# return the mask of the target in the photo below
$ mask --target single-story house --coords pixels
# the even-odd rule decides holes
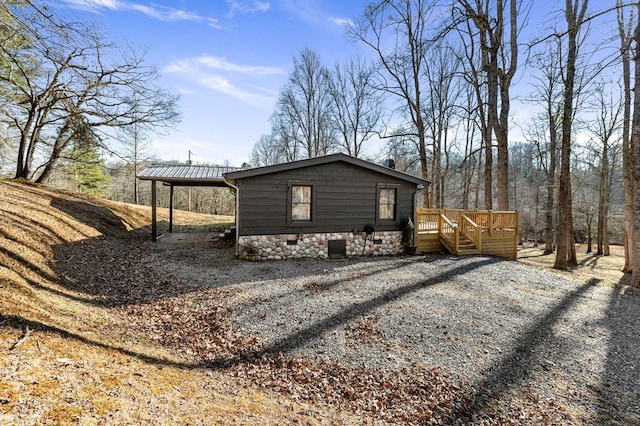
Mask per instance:
[[[271,259],[401,254],[404,250],[402,239],[404,226],[410,218],[415,224],[416,198],[430,185],[429,181],[380,165],[342,154],[324,156],[270,166],[226,172],[223,176],[226,183],[236,190],[236,248],[238,257],[248,259]]]

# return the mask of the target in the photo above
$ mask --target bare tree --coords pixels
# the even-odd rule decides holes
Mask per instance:
[[[139,189],[137,176],[143,165],[149,162],[154,156],[148,134],[149,130],[145,127],[137,123],[133,123],[132,125],[119,129],[119,137],[117,137],[120,147],[117,154],[118,157],[124,160],[129,170],[129,178],[133,185],[132,200],[135,204],[139,204]]]
[[[460,127],[464,137],[464,147],[462,153],[463,157],[459,167],[460,171],[461,202],[460,207],[466,210],[470,208],[479,208],[479,173],[481,169],[481,156],[476,146],[478,137],[476,133],[477,130],[482,131],[483,127],[478,124],[476,115],[471,113],[476,97],[476,88],[467,84],[464,88],[463,95],[465,100],[464,104],[469,106],[468,110],[464,108],[458,110],[462,112]]]
[[[545,43],[540,53],[533,56],[529,64],[540,72],[533,75],[534,93],[527,100],[540,104],[543,111],[533,119],[533,125],[529,132],[529,139],[535,142],[538,147],[538,154],[546,176],[545,231],[545,255],[553,253],[555,246],[555,202],[557,183],[558,148],[561,133],[562,83],[560,48],[558,40],[552,40]]]
[[[298,136],[299,132],[299,125],[296,121],[292,120],[287,110],[282,110],[277,107],[275,112],[271,116],[272,131],[269,143],[274,147],[274,151],[272,157],[276,162],[281,161],[288,162],[300,159],[301,142]]]
[[[156,86],[157,72],[155,68],[147,66],[135,52],[109,42],[93,27],[79,23],[62,21],[46,14],[46,8],[41,8],[34,2],[29,2],[29,8],[19,9],[20,15],[15,15],[24,30],[33,40],[27,48],[8,49],[3,45],[0,50],[15,69],[12,75],[0,75],[1,91],[16,93],[15,101],[2,108],[3,122],[19,135],[15,177],[44,182],[49,178],[59,160],[68,157],[73,143],[91,143],[104,149],[110,149],[105,142],[108,129],[130,126],[136,123],[158,129],[174,122],[178,117],[176,110],[177,98]],[[33,60],[24,61],[25,55]]]
[[[621,0],[617,0],[617,16],[620,39],[620,50],[623,75],[622,79],[624,86],[624,102],[622,136],[623,175],[624,193],[624,239],[625,257],[624,272],[631,272],[634,246],[634,226],[633,222],[634,202],[633,161],[634,146],[635,142],[630,136],[631,126],[631,97],[632,93],[631,76],[631,43],[633,35],[633,23],[635,19],[636,7],[630,8],[629,18],[625,18]]]
[[[636,287],[640,287],[640,237],[640,202],[640,143],[638,143],[640,136],[640,96],[634,92],[633,110],[632,119],[632,134],[631,136],[632,144],[630,153],[632,158],[633,204],[633,209],[632,213],[633,221],[633,233],[630,240],[633,241],[632,258],[632,285]],[[634,67],[635,65],[634,78],[636,85],[640,80],[640,13],[636,12],[636,19],[633,40],[635,44]]]
[[[322,64],[318,55],[312,50],[307,48],[302,51],[299,58],[294,58],[293,70],[288,80],[280,94],[276,109],[277,128],[282,140],[289,142],[289,137],[297,142],[297,146],[305,152],[307,158],[328,154],[332,151],[335,144],[334,127],[331,122],[332,108],[329,86],[329,72]]]
[[[268,135],[262,135],[254,145],[251,152],[249,160],[252,166],[256,167],[272,165],[282,162],[283,160],[281,156],[282,152],[281,147],[279,147],[274,135],[270,134]]]
[[[612,159],[616,158],[619,151],[619,145],[616,141],[620,129],[621,119],[623,114],[624,102],[620,99],[621,89],[618,94],[606,93],[607,87],[601,82],[593,92],[593,98],[595,117],[591,130],[593,140],[597,145],[598,164],[593,167],[597,170],[598,182],[597,252],[598,255],[610,255],[609,242],[608,220],[612,189],[612,179],[615,172],[616,164]]]
[[[485,74],[487,85],[486,98],[487,111],[487,123],[492,132],[497,144],[497,176],[498,208],[502,210],[509,210],[508,136],[510,101],[510,87],[517,68],[518,58],[518,0],[512,0],[498,0],[476,0],[473,4],[468,0],[458,0],[462,13],[473,22],[477,30],[476,35],[480,44],[481,65],[479,69]],[[491,139],[486,139],[485,146],[490,147],[492,143]],[[507,17],[505,17],[505,6],[508,6]],[[486,132],[485,137],[491,137],[491,133]]]
[[[339,136],[339,142],[347,154],[356,157],[360,156],[363,144],[377,133],[383,110],[383,102],[379,93],[374,87],[373,80],[375,69],[359,56],[350,59],[345,65],[336,64],[330,82],[332,104],[332,121]]]
[[[484,170],[483,189],[484,209],[492,209],[493,203],[493,155],[492,130],[488,122],[486,100],[486,77],[478,66],[481,61],[477,58],[481,51],[477,46],[476,38],[471,36],[473,32],[470,20],[464,20],[465,27],[459,26],[457,31],[460,35],[460,40],[464,47],[464,60],[461,61],[463,65],[465,79],[469,87],[473,88],[474,102],[472,102],[472,98],[468,95],[468,104],[475,107],[467,109],[466,114],[470,116],[475,113],[477,125],[480,131],[482,152],[484,152],[482,169]],[[475,193],[479,197],[479,190]]]
[[[567,48],[566,67],[564,77],[562,124],[561,161],[558,196],[558,217],[557,248],[554,269],[566,270],[569,264],[576,264],[575,247],[573,237],[572,214],[571,171],[571,148],[572,128],[574,112],[574,96],[576,73],[576,65],[578,54],[578,36],[584,22],[589,0],[583,0],[582,4],[577,0],[573,4],[571,0],[566,0],[565,11],[565,16],[567,24]]]
[[[450,136],[458,114],[456,114],[462,91],[459,77],[461,73],[459,56],[452,46],[438,45],[431,48],[428,52],[424,67],[425,71],[427,91],[425,98],[423,115],[426,119],[427,133],[431,142],[432,157],[430,178],[432,182],[431,199],[430,205],[439,208],[444,208],[446,199],[446,186],[450,163]]]
[[[378,0],[368,5],[360,19],[348,29],[348,36],[372,49],[380,64],[380,89],[389,94],[400,102],[402,113],[407,116],[411,125],[404,136],[416,139],[421,175],[426,178],[428,165],[425,121],[423,116],[422,93],[422,85],[423,67],[429,42],[426,33],[430,26],[435,9],[425,0]],[[393,135],[382,135],[387,138]],[[400,137],[396,132],[393,136]]]

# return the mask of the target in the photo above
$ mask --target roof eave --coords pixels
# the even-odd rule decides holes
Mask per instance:
[[[377,172],[393,176],[400,179],[414,183],[417,185],[422,185],[429,186],[431,182],[421,178],[360,159],[339,153],[315,158],[300,160],[288,163],[284,163],[250,169],[224,173],[225,178],[234,180],[274,173],[333,162],[342,161]]]

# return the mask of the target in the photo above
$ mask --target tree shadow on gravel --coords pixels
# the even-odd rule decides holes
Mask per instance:
[[[455,276],[464,274],[489,264],[497,262],[495,258],[482,258],[456,266],[437,275],[389,290],[373,298],[352,304],[336,313],[313,323],[296,332],[277,340],[270,344],[255,351],[245,353],[238,357],[213,359],[210,363],[211,367],[223,368],[257,358],[279,354],[289,353],[324,334],[336,329],[358,318],[366,315],[382,306],[421,290],[430,287],[449,281]]]
[[[166,246],[148,241],[144,236],[128,239],[92,238],[73,243],[60,244],[54,247],[54,260],[51,266],[57,277],[49,277],[67,290],[86,295],[85,300],[91,304],[108,307],[120,307],[152,302],[206,290],[222,291],[235,285],[250,282],[258,284],[265,281],[295,279],[307,277],[312,280],[319,275],[323,276],[342,266],[357,263],[371,265],[359,272],[357,279],[397,268],[399,264],[411,264],[424,261],[424,256],[401,258],[394,257],[329,260],[308,259],[258,262],[243,261],[234,258],[232,249],[215,248],[212,241],[193,242],[188,245]],[[346,281],[340,278],[330,282],[326,281],[321,285],[327,290]],[[311,291],[309,288],[295,291]]]
[[[621,424],[640,424],[640,291],[621,284],[612,291],[603,324],[609,332],[608,350],[607,357],[599,388],[595,390],[597,394],[599,403],[598,410],[598,425]]]
[[[543,317],[530,326],[515,343],[514,349],[508,354],[500,359],[485,371],[483,380],[474,384],[469,397],[470,403],[463,407],[461,411],[454,413],[453,418],[482,418],[489,414],[485,412],[491,409],[496,401],[500,401],[502,397],[518,386],[531,376],[538,362],[537,349],[553,338],[552,328],[565,313],[569,311],[584,294],[592,287],[592,282],[579,287],[569,294]]]
[[[239,364],[249,363],[261,358],[283,354],[290,352],[323,334],[335,329],[388,303],[426,288],[446,282],[454,277],[499,261],[493,258],[482,258],[473,261],[458,265],[437,275],[392,289],[373,298],[353,304],[328,317],[309,325],[303,329],[282,338],[265,347],[235,355],[202,362],[178,362],[151,356],[125,348],[107,344],[70,331],[16,315],[0,315],[0,326],[10,326],[17,329],[36,330],[52,333],[98,347],[115,350],[123,354],[139,358],[150,363],[174,366],[182,368],[205,368],[226,369]],[[417,261],[417,259],[412,259],[395,268],[408,265]],[[381,272],[378,268],[375,273]]]
[[[432,257],[412,256],[403,258],[394,257],[382,258],[371,258],[343,260],[334,260],[320,261],[322,265],[328,267],[321,271],[297,273],[297,278],[307,278],[301,287],[295,287],[284,293],[275,294],[267,297],[261,296],[258,302],[263,305],[271,303],[277,304],[280,309],[284,307],[294,305],[290,308],[294,309],[300,295],[311,297],[316,294],[330,291],[342,286],[347,286],[351,281],[364,279],[387,272],[400,269],[414,264],[432,260]],[[362,265],[363,269],[351,272],[354,275],[326,279],[324,275],[336,273],[340,276],[340,267],[356,264]],[[271,278],[292,278],[291,274],[284,277],[280,275]],[[300,272],[304,271],[304,262],[300,268]],[[246,303],[256,303],[253,299]],[[317,262],[313,259],[308,262]]]

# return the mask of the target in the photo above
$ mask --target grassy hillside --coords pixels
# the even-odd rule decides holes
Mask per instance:
[[[258,390],[236,378],[222,372],[196,368],[167,349],[151,341],[131,339],[132,330],[117,320],[112,311],[102,303],[99,295],[82,292],[83,286],[61,273],[56,263],[77,261],[72,252],[58,249],[69,245],[79,250],[90,241],[138,238],[149,239],[150,208],[112,202],[35,185],[12,181],[0,181],[0,424],[139,424],[292,423],[313,424],[324,418],[330,422],[349,423],[348,418],[338,413],[326,413]],[[228,222],[232,218],[190,214],[187,218],[176,213],[176,224],[185,219],[203,229],[214,229],[219,222]],[[91,261],[79,265],[91,271]],[[167,211],[160,211],[160,219],[166,218]]]

